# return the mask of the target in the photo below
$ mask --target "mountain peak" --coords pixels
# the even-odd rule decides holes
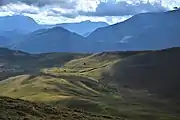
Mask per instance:
[[[95,21],[88,20],[84,20],[86,21],[82,21],[78,23],[83,23],[87,24],[89,23],[92,24],[90,23],[100,24],[104,24],[108,25],[108,23],[101,21],[93,22]]]
[[[40,26],[36,23],[34,19],[30,17],[21,15],[14,15],[12,16],[6,16],[0,17],[0,30],[3,31],[10,31],[17,30],[23,32],[31,32],[40,28]]]
[[[2,19],[3,20],[7,20],[11,21],[12,20],[19,21],[23,22],[21,21],[25,22],[28,21],[26,22],[31,22],[37,24],[34,19],[28,16],[20,15],[11,15],[13,16],[8,16],[0,17],[0,21]]]
[[[84,20],[86,21],[82,21],[79,23],[91,23],[93,21],[89,20]]]
[[[96,29],[102,27],[108,26],[108,24],[104,22],[93,22],[89,20],[85,20],[87,21],[84,21],[76,23],[66,23],[58,24],[55,26],[59,26],[66,29],[70,31],[78,34],[82,36],[83,36],[87,33],[91,33],[92,32]]]

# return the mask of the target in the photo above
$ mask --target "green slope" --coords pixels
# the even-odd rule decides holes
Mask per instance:
[[[148,96],[148,92],[135,90],[125,89],[122,90],[118,93],[114,91],[110,88],[103,86],[99,83],[92,80],[83,78],[82,80],[79,76],[76,80],[76,76],[58,76],[61,78],[44,75],[39,75],[35,76],[23,75],[24,76],[19,76],[7,79],[8,80],[1,81],[0,86],[1,96],[9,96],[14,98],[18,98],[31,101],[38,102],[48,103],[54,105],[59,105],[68,107],[74,109],[78,108],[84,111],[89,111],[95,113],[99,113],[113,116],[117,116],[129,119],[138,120],[151,119],[158,120],[162,117],[162,120],[178,120],[179,115],[175,112],[179,110],[176,105],[165,99],[160,99],[155,96]]]
[[[35,54],[30,54],[23,52],[10,50],[6,48],[0,48],[0,80],[8,78],[10,76],[14,76],[23,74],[28,73],[28,74],[32,73],[36,73],[40,71],[40,70],[44,68],[57,67],[61,67],[64,63],[69,61],[73,59],[83,57],[88,55],[88,54],[70,53],[53,53]]]
[[[171,98],[176,98],[178,101],[180,97],[179,93],[180,91],[179,87],[180,83],[179,79],[180,77],[179,71],[180,67],[180,48],[170,48],[172,49],[168,49],[159,51],[154,51],[140,54],[133,56],[127,58],[122,61],[118,62],[111,67],[108,72],[104,73],[105,76],[109,76],[109,79],[114,79],[119,86],[120,88],[124,86],[131,88],[139,89],[143,89],[147,90],[152,93],[158,94],[162,97]]]
[[[35,66],[32,70],[38,69],[32,74],[26,73],[12,77],[7,78],[0,82],[0,95],[5,96],[43,103],[46,103],[57,106],[61,105],[67,107],[74,109],[78,108],[84,111],[88,111],[93,113],[104,114],[112,116],[117,116],[129,120],[166,120],[178,120],[179,118],[180,108],[177,102],[172,99],[171,100],[164,97],[159,96],[158,92],[149,92],[149,86],[140,87],[133,83],[134,78],[139,86],[141,82],[138,83],[138,79],[144,75],[149,78],[154,77],[145,70],[149,70],[149,62],[156,62],[155,66],[160,65],[164,69],[166,68],[165,64],[160,64],[163,59],[169,62],[171,66],[175,66],[178,64],[171,64],[179,60],[172,62],[170,58],[177,58],[179,48],[175,48],[163,51],[121,52],[107,52],[99,53],[88,56],[82,57],[84,55],[76,55],[70,59],[65,59],[69,54],[58,53],[37,55],[42,59],[36,59],[35,62],[44,63],[39,67]],[[141,63],[145,65],[143,70],[139,69],[140,65],[136,63]],[[155,75],[153,84],[156,84],[157,80]],[[133,84],[125,84],[126,81]],[[135,68],[130,70],[129,66]],[[169,78],[165,80],[172,82]],[[30,63],[25,65],[30,67]],[[161,71],[156,71],[157,73],[161,73]],[[172,75],[177,74],[175,71]],[[27,69],[25,67],[21,69]],[[143,75],[139,74],[143,72]],[[178,70],[178,68],[174,70]]]

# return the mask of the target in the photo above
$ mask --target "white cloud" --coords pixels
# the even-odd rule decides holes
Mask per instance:
[[[132,15],[137,14],[143,12],[160,12],[168,10],[160,3],[153,3],[141,1],[122,1],[110,0],[106,1],[108,2],[101,1],[97,6],[95,10],[96,11],[81,11],[79,12],[83,15],[92,16],[117,16]]]
[[[101,2],[98,0],[77,0],[77,7],[76,7],[78,11],[85,11],[86,12],[91,11],[95,11],[98,6],[98,4]]]
[[[112,19],[111,17],[112,21],[110,21],[105,17],[94,17],[82,16],[78,16],[75,18],[69,18],[61,16],[57,17],[51,16],[45,16],[41,14],[24,14],[24,15],[34,18],[36,22],[40,23],[41,24],[49,24],[62,23],[66,23],[79,22],[88,20],[96,22],[99,21],[103,21],[111,24],[114,23],[120,22],[119,20],[121,19],[118,19],[115,17],[116,18],[112,17]]]
[[[173,9],[174,6],[180,6],[180,0],[163,0],[160,5],[160,0],[149,0],[148,4],[147,0],[40,0],[37,2],[38,0],[0,0],[0,16],[3,16],[17,14],[21,14],[32,17],[33,18],[39,23],[48,24],[52,24],[68,22],[78,22],[86,20],[97,21],[102,21],[107,22],[112,24],[113,23],[119,22],[126,19],[135,14],[143,12],[149,12],[153,11],[155,12]]]

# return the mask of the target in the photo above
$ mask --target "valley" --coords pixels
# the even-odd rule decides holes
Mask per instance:
[[[179,82],[180,74],[179,70],[180,68],[180,21],[180,9],[178,8],[166,11],[164,7],[158,5],[162,2],[151,5],[149,0],[147,3],[141,2],[132,5],[125,2],[119,2],[118,5],[124,5],[129,9],[129,5],[135,9],[138,6],[151,8],[154,10],[156,6],[163,11],[157,12],[141,12],[136,12],[128,19],[121,22],[109,25],[109,23],[121,19],[114,16],[97,16],[91,11],[87,11],[88,16],[84,16],[84,12],[75,7],[79,3],[73,3],[66,9],[60,9],[55,6],[47,5],[38,6],[39,4],[24,3],[25,1],[14,2],[6,5],[11,8],[13,4],[23,5],[21,14],[9,13],[5,16],[0,16],[0,120],[180,120],[180,80]],[[106,3],[101,1],[94,10],[101,12],[99,8],[112,2],[112,7],[118,3],[111,1]],[[46,22],[53,20],[53,24],[39,24],[43,18]],[[27,12],[29,8],[33,8],[33,11],[29,11],[30,13],[23,14],[23,12]],[[0,8],[9,10],[0,3]],[[63,6],[69,2],[62,1]],[[66,19],[61,19],[61,23],[57,23],[61,17]],[[85,18],[93,17],[92,21]],[[97,14],[97,15],[106,14],[104,12]],[[122,19],[128,17],[125,14]],[[15,5],[12,9],[17,9]],[[75,8],[79,11],[73,11]]]
[[[179,115],[180,109],[178,98],[179,98],[178,81],[179,75],[175,68],[178,68],[179,52],[180,48],[173,48],[169,49],[156,51],[146,51],[124,52],[105,52],[94,54],[61,53],[30,54],[19,51],[19,54],[14,55],[15,51],[7,49],[1,49],[1,56],[0,60],[2,64],[6,63],[6,67],[14,70],[13,72],[5,71],[0,74],[8,74],[0,79],[0,96],[6,96],[5,98],[1,98],[1,100],[6,101],[6,97],[10,97],[17,103],[12,105],[21,104],[24,106],[24,102],[21,100],[28,100],[25,105],[37,103],[36,104],[41,106],[41,103],[50,105],[50,108],[58,110],[62,108],[70,109],[72,111],[68,114],[77,114],[84,115],[84,112],[89,112],[93,114],[106,115],[110,116],[106,119],[113,119],[116,117],[120,119],[133,120],[152,120],[150,119],[159,120],[178,120],[180,117]],[[30,118],[35,117],[38,119],[42,118],[41,116],[31,115],[27,112],[25,116]],[[154,71],[151,66],[156,67],[160,66],[162,72]],[[11,114],[14,114],[15,110],[11,112],[7,110],[4,116]],[[74,108],[83,111],[83,113],[73,112]],[[51,119],[64,119],[57,116],[59,115],[52,116],[56,117]],[[38,106],[38,110],[47,109],[43,105],[41,109]],[[24,72],[19,72],[17,68],[14,68],[15,64],[18,68]],[[161,82],[162,86],[157,89],[156,84],[159,85]],[[160,76],[164,75],[164,77],[158,77],[154,74],[156,73]],[[97,117],[95,118],[85,118],[88,119],[101,119]],[[39,113],[46,114],[46,110]],[[70,116],[69,120],[75,118]],[[19,117],[22,117],[20,113]],[[175,70],[173,73],[172,69]],[[15,100],[16,99],[22,99],[20,100]],[[168,74],[163,72],[168,72]],[[139,74],[139,72],[143,74]],[[146,74],[146,76],[142,75]],[[139,78],[143,77],[143,79]],[[168,96],[173,95],[175,96]],[[53,108],[58,107],[60,108]]]

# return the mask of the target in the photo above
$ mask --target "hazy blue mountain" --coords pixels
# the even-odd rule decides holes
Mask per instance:
[[[22,33],[32,32],[39,29],[55,27],[62,27],[72,32],[74,32],[81,35],[84,35],[85,33],[92,32],[96,29],[100,27],[104,27],[109,25],[108,24],[104,22],[97,22],[85,21],[77,23],[66,23],[50,25],[41,25],[36,23],[35,20],[30,17],[21,15],[16,15],[12,16],[1,16],[0,19],[0,31],[10,31],[14,30],[24,32]]]
[[[0,36],[4,36],[5,38],[9,39],[8,46],[9,48],[13,48],[18,44],[23,41],[25,41],[27,40],[27,36],[31,36],[32,35],[31,32],[32,32],[44,29],[56,27],[61,27],[75,33],[86,36],[90,34],[91,32],[100,27],[108,26],[108,24],[103,22],[96,22],[86,21],[78,23],[68,23],[49,25],[42,25],[38,24],[31,18],[27,16],[19,15],[16,15],[12,16],[6,16],[0,17]],[[3,45],[4,41],[2,42],[1,40],[1,45]],[[30,35],[27,35],[28,34]],[[7,47],[7,44],[6,45]]]
[[[0,36],[2,36],[6,38],[7,40],[8,38],[8,42],[3,42],[5,41],[0,40],[1,45],[3,46],[5,45],[7,47],[11,47],[15,44],[20,42],[24,37],[25,35],[34,31],[41,28],[41,26],[36,23],[32,18],[26,16],[20,15],[16,15],[12,16],[1,16],[0,19]]]
[[[72,32],[74,32],[78,34],[83,36],[88,33],[90,33],[97,29],[97,28],[104,27],[108,26],[108,24],[104,22],[92,22],[88,20],[87,21],[83,21],[78,23],[68,23],[58,24],[55,26],[59,26],[64,28]]]
[[[11,43],[15,43],[21,41],[23,37],[27,35],[29,33],[23,33],[17,30],[13,30],[9,31],[2,31],[0,32],[0,36],[3,36],[11,40]]]
[[[97,29],[87,37],[88,42],[89,41],[94,41],[94,45],[98,45],[94,51],[115,50],[139,50],[158,49],[171,47],[180,46],[180,21],[179,23],[180,17],[180,10],[173,10],[175,11],[171,11],[160,13],[144,13],[136,15],[127,20],[123,22],[119,23],[106,27]]]
[[[0,47],[8,47],[6,46],[10,43],[10,39],[7,38],[3,36],[0,36]]]
[[[32,18],[26,16],[20,15],[16,15],[12,16],[6,16],[0,17],[0,31],[10,31],[15,30],[19,32],[26,33],[31,32],[33,31],[41,28],[41,26],[36,23]]]
[[[17,49],[32,53],[36,53],[53,52],[82,52],[83,50],[82,46],[83,47],[86,47],[84,37],[81,36],[75,33],[73,33],[63,28],[59,27],[53,27],[55,28],[44,29],[38,30],[26,36],[23,41],[22,41],[18,44],[16,44],[16,49]]]
[[[136,15],[125,21],[110,26],[98,28],[92,33],[87,31],[96,27],[97,27],[98,23],[94,23],[89,21],[85,21],[80,23],[75,23],[59,24],[55,27],[47,29],[47,27],[53,27],[48,25],[40,25],[41,27],[35,22],[31,18],[19,16],[13,16],[18,20],[22,17],[25,22],[24,23],[25,28],[21,24],[22,29],[26,29],[32,30],[34,28],[46,28],[44,29],[40,29],[27,35],[24,32],[22,36],[20,30],[13,29],[10,33],[2,35],[0,31],[0,36],[4,36],[6,38],[11,40],[11,48],[19,49],[28,52],[33,52],[37,53],[42,52],[96,52],[107,51],[111,51],[142,50],[153,50],[172,47],[176,47],[180,46],[180,21],[179,23],[180,17],[180,9],[172,11],[157,13],[143,13]],[[77,34],[82,34],[87,37],[85,38]],[[11,20],[12,17],[4,17]],[[101,23],[101,25],[105,25],[107,23]],[[26,22],[30,20],[32,22]],[[5,30],[9,32],[11,30]],[[0,20],[0,22],[1,27],[2,25]],[[58,26],[63,26],[61,27],[57,27]],[[69,32],[74,31],[76,32]]]

